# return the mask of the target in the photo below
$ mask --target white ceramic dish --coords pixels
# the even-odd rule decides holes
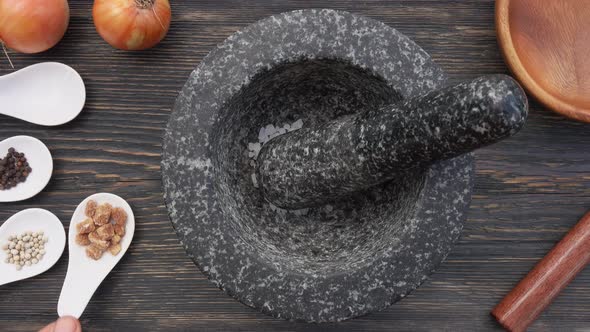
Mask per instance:
[[[104,279],[120,260],[124,256],[132,241],[135,229],[135,221],[133,213],[128,203],[123,199],[116,195],[108,193],[99,193],[90,196],[80,203],[73,214],[70,224],[68,237],[69,245],[69,257],[68,270],[60,296],[58,304],[58,313],[60,317],[65,316],[72,316],[79,318],[82,314],[95,291]],[[96,261],[88,257],[85,252],[85,247],[79,245],[75,243],[76,233],[76,225],[86,219],[85,212],[86,205],[89,200],[93,200],[100,204],[105,203],[109,203],[114,207],[120,207],[124,209],[128,216],[125,235],[121,241],[121,252],[116,256],[112,256],[108,251],[103,254],[102,258]]]
[[[15,265],[5,262],[7,255],[4,250],[0,250],[0,286],[9,283],[38,275],[46,271],[50,268],[58,261],[62,254],[65,247],[66,240],[65,231],[61,222],[54,214],[44,209],[33,208],[21,211],[17,213],[4,222],[0,228],[0,245],[8,244],[8,237],[14,235],[18,235],[28,231],[35,232],[43,231],[48,240],[45,246],[46,253],[40,261],[36,264],[28,266],[23,266],[21,270],[17,270]]]
[[[0,142],[0,158],[4,158],[10,147],[14,148],[19,152],[24,153],[32,170],[25,182],[19,184],[11,189],[5,190],[0,190],[0,202],[14,202],[24,200],[33,197],[44,189],[48,183],[52,175],[53,169],[53,160],[50,152],[43,142],[37,139],[29,136],[15,136]]]
[[[32,123],[47,126],[54,126],[66,123],[77,117],[82,110],[86,99],[86,92],[84,82],[78,73],[72,68],[64,64],[53,62],[45,62],[26,67],[20,70],[0,77],[0,113]]]

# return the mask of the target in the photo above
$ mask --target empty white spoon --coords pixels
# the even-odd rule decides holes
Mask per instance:
[[[128,203],[123,199],[116,195],[108,193],[98,193],[87,198],[78,206],[73,215],[70,224],[68,239],[69,241],[69,260],[67,273],[59,299],[57,311],[60,317],[67,316],[72,316],[78,318],[81,316],[94,293],[104,279],[124,255],[131,244],[135,228],[135,222],[133,213]],[[88,257],[85,252],[86,247],[78,245],[75,240],[77,231],[76,225],[86,219],[85,212],[86,205],[89,200],[93,200],[100,204],[105,203],[109,203],[114,207],[120,207],[124,209],[128,216],[125,234],[121,241],[121,250],[118,255],[112,256],[107,250],[99,260],[94,260]]]
[[[0,77],[0,113],[32,123],[47,126],[54,126],[64,124],[76,118],[83,108],[86,97],[85,85],[79,74],[69,66],[54,62],[46,62],[29,66],[18,71]]]
[[[14,202],[24,200],[34,196],[43,190],[48,183],[52,175],[53,169],[53,160],[50,152],[43,142],[37,139],[29,136],[15,136],[0,142],[0,158],[5,158],[9,148],[13,147],[17,151],[25,154],[27,161],[32,169],[25,182],[18,183],[15,187],[7,190],[0,190],[0,202]]]
[[[42,231],[48,239],[45,248],[46,253],[38,263],[28,266],[23,266],[21,270],[17,270],[15,264],[6,263],[7,254],[4,250],[0,250],[0,286],[9,283],[38,275],[46,271],[58,261],[62,254],[65,247],[66,240],[65,231],[61,222],[53,213],[43,209],[32,208],[18,212],[7,220],[0,228],[0,244],[3,245],[8,243],[9,236],[16,236],[29,231],[34,232],[38,232]]]

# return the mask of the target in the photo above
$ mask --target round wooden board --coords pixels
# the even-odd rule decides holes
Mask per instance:
[[[590,0],[555,0],[549,1],[527,0],[497,0],[495,13],[497,35],[505,60],[513,73],[529,92],[547,107],[570,118],[580,121],[590,122]]]

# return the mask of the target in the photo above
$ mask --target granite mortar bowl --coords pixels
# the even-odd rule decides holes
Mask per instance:
[[[443,86],[446,76],[422,49],[398,31],[374,20],[334,10],[303,10],[278,15],[261,21],[233,35],[209,54],[192,74],[178,97],[165,134],[162,167],[166,202],[172,222],[189,255],[216,285],[245,304],[277,317],[314,322],[340,321],[385,308],[418,287],[444,259],[459,236],[471,196],[474,162],[471,153],[437,163],[426,169],[414,170],[397,179],[322,205],[298,210],[282,209],[266,202],[256,180],[257,153],[268,140],[277,135],[418,96]]]

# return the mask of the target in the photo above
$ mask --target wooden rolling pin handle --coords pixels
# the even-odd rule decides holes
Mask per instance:
[[[518,284],[492,311],[491,313],[506,330],[515,332],[524,331],[567,285],[590,261],[590,211],[567,234]]]

